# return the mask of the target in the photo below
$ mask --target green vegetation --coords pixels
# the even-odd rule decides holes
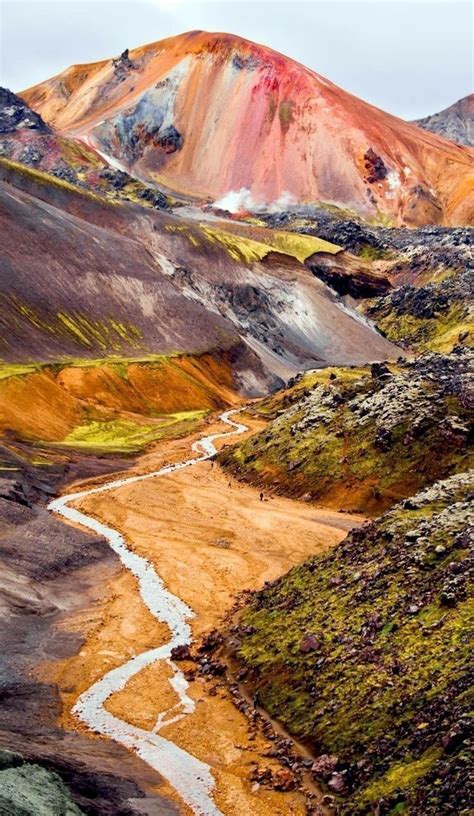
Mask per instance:
[[[9,363],[0,361],[0,380],[7,379],[13,377],[22,376],[34,373],[38,371],[43,367],[43,363]]]
[[[397,314],[395,310],[389,310],[378,318],[373,308],[370,312],[371,318],[376,319],[378,327],[390,341],[421,351],[428,350],[446,353],[452,350],[459,340],[459,335],[464,333],[468,334],[468,343],[474,346],[474,319],[469,314],[468,306],[462,303],[455,303],[443,313],[437,313],[433,317],[423,318],[409,313],[403,314]]]
[[[209,242],[222,244],[227,250],[230,256],[238,262],[253,263],[261,260],[274,250],[295,258],[302,263],[309,257],[318,252],[324,252],[335,254],[340,251],[340,247],[317,237],[288,232],[272,230],[258,230],[258,240],[244,236],[240,232],[228,231],[201,224],[199,229]]]
[[[104,198],[91,191],[75,185],[67,181],[45,172],[8,159],[4,157],[0,157],[0,171],[3,167],[6,171],[14,171],[15,173],[41,185],[46,185],[77,194],[95,201],[99,201],[103,204],[106,203]]]
[[[125,453],[138,452],[150,444],[169,435],[177,436],[183,434],[192,432],[199,422],[205,416],[206,411],[201,410],[176,413],[167,415],[151,424],[119,418],[102,421],[93,420],[75,427],[58,445],[98,452],[121,452]]]
[[[468,600],[470,575],[469,496],[474,484],[474,474],[453,476],[396,507],[380,519],[351,533],[340,545],[327,554],[314,557],[253,596],[232,636],[234,657],[246,668],[246,682],[261,704],[294,735],[311,746],[319,756],[326,753],[335,761],[327,774],[316,765],[315,776],[339,794],[340,813],[346,816],[405,813],[420,816],[438,816],[442,813],[465,814],[469,812],[462,782],[466,783],[470,646],[468,637],[474,622],[473,604]]]
[[[374,515],[428,484],[465,469],[468,461],[469,409],[456,389],[456,380],[441,394],[439,376],[449,369],[449,358],[437,358],[440,367],[435,377],[410,363],[393,366],[386,379],[371,376],[370,369],[332,369],[307,374],[288,390],[266,400],[255,409],[272,420],[262,432],[233,447],[226,448],[219,456],[221,463],[239,478],[297,497],[303,497]]]

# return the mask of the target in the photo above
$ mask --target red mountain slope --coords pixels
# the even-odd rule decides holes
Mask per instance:
[[[141,179],[155,182],[185,195],[220,200],[220,206],[237,209],[283,200],[304,202],[325,201],[354,210],[369,219],[388,215],[393,222],[410,225],[430,223],[465,224],[474,219],[474,151],[423,131],[352,96],[314,72],[272,50],[231,35],[195,31],[147,45],[112,60],[74,67],[20,94],[51,126],[85,141]]]

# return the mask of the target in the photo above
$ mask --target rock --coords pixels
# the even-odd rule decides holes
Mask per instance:
[[[281,769],[273,773],[272,783],[272,787],[277,791],[290,791],[296,789],[296,781],[293,774],[290,770],[285,769]]]
[[[31,110],[23,101],[19,96],[4,88],[0,88],[0,133],[10,133],[23,130],[32,130],[41,133],[50,133],[51,129],[46,124],[43,120],[40,115]]]
[[[373,149],[369,148],[364,155],[364,164],[366,172],[366,179],[369,184],[384,180],[388,176],[388,171],[381,157],[375,153]]]
[[[385,427],[381,427],[377,429],[376,434],[374,440],[374,447],[382,452],[386,452],[392,447],[393,441],[393,435],[391,430]]]
[[[339,773],[337,772],[332,774],[327,784],[329,788],[333,791],[338,794],[344,794],[348,792],[348,788],[346,778],[344,773]]]
[[[193,659],[191,654],[189,644],[184,644],[174,647],[171,651],[171,655],[170,653],[171,660],[178,661],[188,661]]]
[[[317,651],[321,649],[321,643],[315,635],[308,633],[301,640],[299,648],[300,652],[304,653],[308,653],[312,651]]]
[[[316,778],[326,782],[337,770],[339,763],[339,757],[334,755],[323,754],[315,759],[312,765],[312,771]]]
[[[376,363],[371,364],[371,377],[374,379],[389,379],[393,376],[388,366],[384,363]]]

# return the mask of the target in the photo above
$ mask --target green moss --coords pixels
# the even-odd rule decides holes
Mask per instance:
[[[374,247],[366,243],[357,253],[358,256],[364,259],[369,260],[385,260],[393,257],[393,253],[391,251]]]
[[[381,798],[390,797],[395,791],[400,790],[406,792],[413,787],[417,780],[428,772],[435,764],[441,755],[441,749],[431,749],[426,752],[418,759],[410,761],[409,759],[403,763],[396,763],[391,766],[381,779],[375,780],[364,792],[364,799],[371,801]]]
[[[354,398],[365,399],[375,393],[378,386],[366,369],[332,369],[327,371],[309,372],[290,389],[265,400],[254,409],[257,413],[273,420],[265,430],[235,446],[227,448],[218,456],[223,465],[239,477],[265,486],[269,486],[291,496],[305,496],[318,501],[333,501],[339,495],[340,506],[374,515],[415,492],[425,485],[466,469],[470,457],[465,447],[447,445],[437,426],[448,415],[458,416],[464,422],[468,421],[468,411],[457,396],[434,399],[423,433],[411,435],[411,428],[419,420],[419,407],[430,393],[435,394],[437,384],[428,379],[405,415],[401,416],[391,429],[389,443],[382,451],[378,442],[379,414],[357,422],[348,403]],[[392,371],[398,376],[401,389],[409,387],[410,374],[398,373],[395,365]],[[335,403],[324,409],[325,393],[334,394]],[[308,408],[306,401],[313,391],[315,397],[314,408]]]
[[[12,377],[23,376],[34,373],[41,370],[42,364],[40,363],[9,363],[0,361],[0,380],[7,379]]]
[[[291,123],[293,119],[293,115],[294,103],[292,100],[281,100],[278,111],[281,128],[284,134],[287,132]]]
[[[0,168],[4,168],[39,184],[42,185],[55,187],[70,192],[77,194],[95,201],[100,201],[103,205],[105,202],[104,198],[90,191],[74,185],[69,182],[47,173],[10,160],[0,156]]]
[[[437,767],[437,763],[453,761],[453,748],[443,749],[440,737],[468,703],[463,690],[468,689],[470,654],[469,635],[473,624],[474,606],[468,599],[468,585],[454,605],[443,605],[441,594],[454,560],[461,564],[456,574],[467,575],[469,554],[466,548],[468,499],[473,481],[459,480],[456,488],[445,491],[435,506],[423,503],[415,512],[400,506],[357,534],[351,535],[331,552],[313,558],[253,595],[232,635],[238,661],[245,665],[251,693],[257,692],[260,703],[292,733],[319,753],[337,754],[343,767],[351,766],[355,785],[339,811],[346,816],[371,814],[382,797],[387,808],[398,806],[400,793],[409,813],[411,797]],[[417,542],[405,534],[428,520],[430,531]],[[300,645],[305,634],[311,633],[319,644],[313,651],[302,651]],[[363,761],[366,769],[359,773],[358,764]],[[426,813],[439,814],[436,805]],[[435,552],[435,558],[426,560],[424,556]]]
[[[179,430],[190,432],[204,416],[206,412],[201,410],[175,413],[165,416],[159,421],[152,424],[148,424],[122,419],[113,419],[105,421],[94,420],[77,426],[59,443],[63,446],[97,451],[112,452],[136,452],[170,433]]]

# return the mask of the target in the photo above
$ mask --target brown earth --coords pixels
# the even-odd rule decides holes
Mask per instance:
[[[99,365],[65,365],[59,372],[47,367],[34,373],[0,379],[0,433],[7,431],[17,434],[22,438],[49,441],[61,441],[74,427],[91,418],[91,409],[104,418],[138,414],[137,421],[144,422],[144,417],[155,414],[222,408],[236,402],[236,394],[231,390],[232,382],[231,364],[225,354],[214,356],[206,354],[197,357],[175,357],[140,363],[125,362],[121,365],[125,373],[119,374],[116,363],[106,361]]]
[[[308,555],[336,544],[360,518],[328,511],[280,497],[266,497],[262,502],[256,489],[229,480],[216,465],[206,462],[180,472],[88,497],[80,503],[81,509],[123,532],[133,550],[150,559],[168,587],[197,613],[192,623],[194,638],[199,638],[222,620],[240,590],[256,588],[286,571]],[[195,712],[160,732],[210,765],[216,780],[215,802],[227,816],[239,816],[244,813],[266,816],[303,815],[304,801],[299,792],[281,793],[253,786],[249,779],[253,764],[269,767],[275,762],[263,756],[271,745],[261,736],[251,736],[244,717],[234,706],[223,684],[197,678],[190,683],[189,694],[197,701]],[[134,581],[123,571],[104,586],[101,600],[92,607],[70,616],[65,629],[84,634],[84,643],[78,655],[41,666],[41,677],[59,685],[64,706],[61,726],[86,731],[69,713],[77,697],[104,673],[136,653],[168,640],[168,632],[154,620],[140,599]],[[172,701],[165,669],[160,665],[149,667],[134,677],[121,692],[109,699],[107,706],[115,715],[151,730],[161,710],[167,709]],[[188,455],[192,438],[163,443],[139,459],[134,471],[142,473],[158,469],[164,462],[179,461]],[[261,429],[263,422],[248,418],[252,431]],[[159,791],[177,799],[172,789],[165,785]],[[208,430],[221,430],[223,425],[212,422]],[[189,812],[179,801],[182,813]]]

